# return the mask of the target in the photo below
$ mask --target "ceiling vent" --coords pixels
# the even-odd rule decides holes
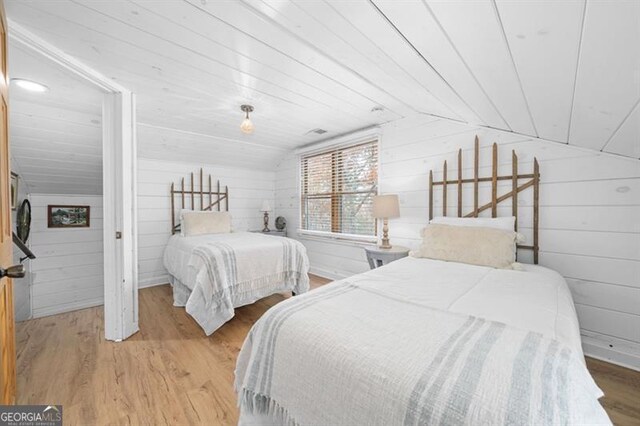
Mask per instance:
[[[328,132],[327,131],[327,130],[319,128],[315,128],[317,129],[313,129],[307,132],[306,134],[316,134],[321,135]]]

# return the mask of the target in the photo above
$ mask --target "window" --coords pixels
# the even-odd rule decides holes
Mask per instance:
[[[372,213],[373,196],[377,194],[378,172],[378,145],[376,140],[356,145],[301,157],[301,226],[303,230],[367,236],[376,236],[376,221]]]

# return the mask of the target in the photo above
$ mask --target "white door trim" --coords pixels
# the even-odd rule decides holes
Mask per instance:
[[[9,19],[9,37],[91,83],[105,92],[103,107],[103,167],[104,265],[104,304],[105,338],[109,340],[121,341],[138,331],[138,292],[136,180],[136,130],[135,95],[129,90],[71,56]],[[118,232],[121,238],[115,239]]]

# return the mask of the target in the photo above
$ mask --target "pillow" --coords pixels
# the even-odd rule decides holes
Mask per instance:
[[[437,217],[432,219],[429,223],[436,224],[442,224],[459,226],[478,227],[501,229],[507,231],[514,231],[515,227],[515,219],[514,215],[509,217],[489,218],[471,218],[449,217]]]
[[[231,215],[227,212],[193,211],[183,211],[181,214],[181,235],[186,236],[191,236],[208,234],[229,233],[231,232]]]
[[[505,230],[506,231],[514,231],[515,227],[515,219],[514,215],[509,217],[491,218],[471,218],[449,217],[437,217],[431,220],[430,223],[435,224],[444,224],[457,226],[476,227],[482,227]],[[525,243],[526,239],[524,235],[520,233],[517,233],[516,243],[521,244]],[[517,247],[514,245],[514,255],[517,251]]]
[[[419,249],[414,255],[418,257],[457,262],[503,269],[512,269],[515,261],[515,248],[517,236],[516,232],[484,227],[455,226],[440,224],[430,224],[422,231],[423,241]]]

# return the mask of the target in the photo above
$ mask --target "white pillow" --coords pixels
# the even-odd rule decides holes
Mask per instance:
[[[509,231],[485,227],[456,226],[440,224],[430,224],[422,231],[423,241],[419,250],[414,253],[414,257],[419,257],[477,265],[503,269],[514,269],[515,257],[516,234],[513,230]]]
[[[181,213],[181,235],[185,236],[189,236],[209,234],[230,233],[231,231],[231,215],[227,212],[193,211],[183,210]]]
[[[184,230],[183,219],[183,215],[186,213],[201,213],[201,211],[197,211],[186,209],[182,209],[179,214],[179,218],[178,218],[180,229],[180,234],[181,236],[185,236]]]
[[[513,216],[508,217],[490,218],[481,217],[477,218],[444,217],[437,217],[432,219],[429,223],[436,224],[440,224],[471,227],[481,227],[499,229],[507,231],[514,231],[516,218]]]
[[[436,217],[429,222],[432,224],[443,224],[455,226],[478,227],[482,227],[505,230],[506,231],[514,231],[516,218],[513,216],[508,217],[492,218],[470,218],[448,217]],[[517,233],[516,241],[518,244],[522,244],[526,242],[526,237],[521,233]],[[517,250],[517,247],[514,247],[514,254]]]

